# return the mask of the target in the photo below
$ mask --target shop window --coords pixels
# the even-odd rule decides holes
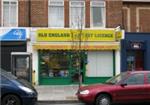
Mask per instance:
[[[92,52],[88,52],[88,61],[87,65],[88,63],[87,67],[86,76],[91,77],[109,77],[113,76],[113,52],[111,51],[90,51]]]
[[[52,51],[48,52],[44,51],[46,52],[41,52],[40,57],[40,76],[45,77],[68,77],[69,73],[69,66],[68,62],[69,64],[67,53],[59,51]]]
[[[95,0],[91,1],[90,6],[91,16],[90,20],[91,18],[91,27],[105,27],[105,2],[103,1],[93,1]]]
[[[48,26],[51,27],[64,27],[64,1],[62,0],[49,0],[48,15]]]
[[[2,26],[7,27],[14,27],[18,26],[18,0],[3,0],[2,3]]]
[[[85,2],[81,0],[82,1],[70,1],[70,27],[78,29],[80,29],[85,26]]]

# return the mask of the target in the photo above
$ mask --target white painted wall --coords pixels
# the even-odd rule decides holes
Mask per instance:
[[[38,84],[38,54],[37,50],[34,50],[32,44],[34,43],[36,31],[32,30],[34,29],[29,29],[29,34],[27,44],[27,52],[33,53],[32,54],[32,71],[35,71],[35,79],[34,80],[36,81],[34,81],[37,86]]]
[[[115,75],[119,74],[121,70],[120,69],[120,61],[121,63],[120,56],[120,50],[116,50],[115,53],[115,61],[116,59],[115,66],[116,68]]]
[[[38,67],[38,54],[37,50],[33,50],[32,53],[33,51],[32,55],[33,53],[32,58],[32,62],[33,60],[32,65],[33,69],[35,72],[35,84],[38,85],[38,80],[39,80],[38,76],[39,78],[38,74],[38,70],[39,72]]]

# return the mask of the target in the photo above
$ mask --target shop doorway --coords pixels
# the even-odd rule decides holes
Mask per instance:
[[[32,82],[32,63],[31,65],[32,62],[31,57],[31,53],[23,52],[12,52],[11,55],[11,65],[12,71],[11,69],[12,73],[13,74],[19,78],[24,79],[30,82]]]
[[[70,69],[71,82],[76,84],[77,83],[82,82],[83,83],[84,82],[85,72],[87,61],[87,54],[84,52],[80,52],[80,54],[79,56],[77,52],[74,53],[71,53],[71,56]]]
[[[128,50],[127,53],[127,70],[131,71],[138,70],[144,70],[144,51],[140,50]]]

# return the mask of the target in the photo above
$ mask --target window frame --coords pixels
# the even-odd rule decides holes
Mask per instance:
[[[64,0],[48,0],[48,27],[53,28],[64,28],[65,26],[65,13],[64,4]],[[64,11],[63,18],[63,26],[55,27],[56,26],[51,26],[49,25],[50,21],[49,17],[50,13],[49,15],[50,9],[49,11],[50,6],[56,6],[54,7],[58,6],[56,7],[62,7],[63,5],[63,13]],[[51,2],[61,2],[63,4],[51,4]]]
[[[90,1],[90,28],[105,28],[106,27],[106,4],[105,1],[102,0],[102,1],[98,1],[98,0],[92,0]],[[102,20],[104,24],[103,24],[103,26],[93,26],[93,12],[92,12],[92,7],[101,7],[101,8],[104,8],[104,15],[103,15],[103,20]],[[97,5],[97,4],[103,4],[103,5]],[[96,5],[95,4],[96,4]]]
[[[85,6],[85,1],[83,0],[70,0],[69,3],[69,28],[74,28],[74,26],[72,26],[71,13],[71,8],[74,7],[82,7],[81,5],[72,5],[72,2],[76,3],[80,2],[83,3],[83,15],[84,13],[83,19],[84,17],[83,21],[84,19],[82,26],[83,27],[77,27],[77,29],[84,28],[85,28],[85,24],[86,20],[85,22],[86,17],[85,19],[86,14],[85,11],[86,13]],[[75,27],[76,27],[76,26],[75,25]]]
[[[18,19],[19,19],[19,3],[18,3],[19,1],[18,0],[1,0],[1,25],[2,27],[18,27],[19,24],[18,24],[19,20]],[[8,26],[4,26],[4,21],[3,21],[4,13],[3,13],[3,5],[4,5],[4,2],[9,2],[10,3],[10,2],[16,2],[16,5],[17,7],[16,7],[17,9],[16,9],[16,15],[18,15],[16,16],[16,25],[15,26],[11,26],[9,21],[9,25]],[[9,20],[10,21],[10,20]]]

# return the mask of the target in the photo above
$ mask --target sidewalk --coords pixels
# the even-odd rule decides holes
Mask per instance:
[[[78,102],[78,100],[75,94],[76,94],[76,93],[78,89],[78,85],[55,85],[49,86],[45,85],[43,86],[35,86],[36,91],[37,89],[38,95],[38,101],[49,101],[53,102],[58,101],[64,102],[65,101],[74,102]]]

